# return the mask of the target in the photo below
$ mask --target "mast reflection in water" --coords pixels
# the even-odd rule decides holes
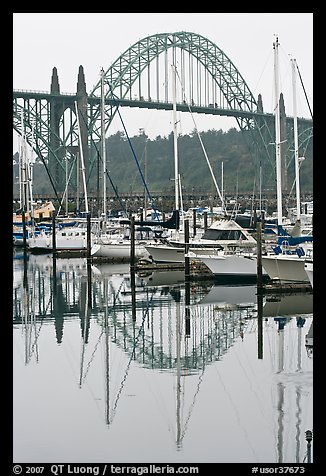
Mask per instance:
[[[128,463],[222,463],[303,463],[306,457],[305,431],[312,430],[312,339],[308,352],[305,345],[307,333],[312,326],[312,294],[265,296],[257,296],[255,286],[197,282],[185,283],[182,272],[156,272],[143,276],[131,274],[128,264],[91,264],[82,258],[58,258],[54,260],[51,255],[27,255],[27,260],[14,258],[13,319],[14,353],[14,462],[46,463],[55,461],[89,463],[121,462]]]

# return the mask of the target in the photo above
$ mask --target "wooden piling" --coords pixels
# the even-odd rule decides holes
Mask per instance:
[[[52,244],[53,256],[55,256],[57,252],[56,245],[56,216],[55,211],[53,211],[52,216]]]
[[[87,213],[86,220],[87,218],[87,259],[90,259],[91,257],[91,218],[90,213]]]
[[[208,215],[206,210],[204,213],[204,231],[206,231],[208,227]]]
[[[189,280],[190,276],[190,260],[188,256],[187,256],[189,249],[189,221],[190,220],[186,219],[184,221],[184,236],[185,244],[184,242],[185,254],[185,280]]]
[[[130,268],[133,273],[135,270],[135,219],[132,215],[130,218],[130,232],[131,230],[130,239],[131,240],[130,247]]]
[[[191,334],[191,330],[190,311],[190,282],[188,281],[186,282],[185,283],[185,337],[189,338]]]
[[[260,292],[263,287],[262,268],[262,235],[261,222],[257,222],[257,292]]]
[[[257,309],[258,313],[257,318],[258,322],[257,329],[258,329],[257,336],[257,353],[258,359],[263,359],[263,294],[259,292],[257,294]]]

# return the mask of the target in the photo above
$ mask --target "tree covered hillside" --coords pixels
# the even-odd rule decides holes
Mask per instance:
[[[118,132],[108,137],[106,145],[107,161],[107,168],[113,183],[118,192],[129,193],[142,191],[144,187],[139,168],[140,168],[149,190],[153,192],[174,190],[174,179],[175,178],[173,136],[172,132],[168,137],[157,136],[153,141],[143,134],[129,138],[133,148],[123,132]],[[233,128],[226,132],[213,129],[199,134],[219,187],[222,188],[222,169],[224,181],[224,190],[228,193],[251,193],[259,189],[259,181],[262,176],[262,190],[276,190],[275,175],[275,164],[259,163],[259,159],[254,159],[249,151],[244,133]],[[180,135],[177,142],[178,146],[179,171],[183,189],[187,191],[208,192],[215,189],[207,161],[197,133],[194,131],[188,135]],[[299,151],[299,155],[304,155],[305,159],[302,163],[300,171],[300,187],[303,192],[311,192],[313,188],[313,148],[311,140],[307,151]],[[45,166],[40,162],[34,165],[34,193],[45,194],[53,191]],[[88,192],[95,192],[98,187],[98,180],[95,166],[90,164],[91,173],[88,179]],[[288,157],[287,180],[287,190],[292,190],[294,178],[294,167],[293,158]],[[18,154],[14,155],[14,192],[18,190],[17,180],[18,174]],[[110,182],[108,180],[108,189],[110,194]],[[133,150],[137,160],[134,157]]]

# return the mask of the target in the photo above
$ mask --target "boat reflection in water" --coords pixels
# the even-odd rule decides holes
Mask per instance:
[[[153,272],[143,276],[131,272],[128,264],[89,264],[86,259],[56,258],[49,256],[28,256],[28,260],[14,260],[14,425],[14,460],[30,462],[119,462],[145,463],[209,462],[222,463],[257,462],[302,463],[305,457],[305,431],[312,428],[312,355],[305,352],[305,338],[312,321],[312,309],[307,304],[291,308],[288,296],[277,295],[280,312],[269,308],[269,297],[257,295],[256,287],[221,284],[211,281],[185,282],[181,272]],[[292,305],[301,304],[295,298]]]

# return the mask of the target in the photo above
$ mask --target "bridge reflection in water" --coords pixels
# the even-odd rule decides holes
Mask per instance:
[[[218,361],[234,359],[231,350],[244,340],[251,340],[251,349],[258,360],[265,361],[263,335],[267,336],[268,352],[272,353],[272,372],[274,376],[274,397],[278,402],[277,416],[272,416],[278,426],[278,433],[266,436],[266,441],[274,441],[275,462],[302,461],[304,450],[304,433],[307,428],[302,428],[302,397],[311,391],[311,380],[300,382],[300,372],[306,364],[302,351],[302,334],[307,315],[312,322],[312,294],[267,296],[257,296],[255,285],[218,284],[212,281],[184,282],[183,271],[152,272],[145,276],[130,273],[129,264],[89,264],[85,258],[54,258],[50,255],[27,255],[26,259],[14,259],[13,325],[21,330],[24,341],[24,360],[26,365],[41,361],[48,349],[40,344],[41,329],[49,325],[55,328],[53,339],[62,346],[65,340],[74,340],[73,348],[79,343],[79,356],[74,352],[73,368],[78,369],[78,387],[94,386],[94,394],[103,394],[97,398],[106,425],[110,428],[118,411],[122,394],[130,397],[128,379],[131,366],[136,365],[151,371],[151,387],[158,400],[166,393],[153,388],[164,380],[163,374],[174,375],[173,397],[175,401],[175,417],[174,428],[176,449],[180,450],[197,400],[204,381],[204,373]],[[290,414],[291,434],[296,445],[289,456],[284,449],[284,440],[287,436],[284,415],[290,404],[293,398],[296,420]],[[296,362],[293,357],[293,348],[288,352],[285,337],[290,321],[297,323]],[[98,353],[104,364],[101,391],[98,380]],[[79,335],[73,334],[70,324],[79,320]],[[240,381],[251,372],[250,365],[238,376]],[[96,372],[90,372],[94,363]],[[258,383],[257,392],[263,392]]]
[[[176,335],[180,332],[184,339],[180,364],[190,372],[198,372],[209,362],[220,359],[248,325],[251,318],[256,317],[256,286],[241,286],[241,302],[230,303],[230,289],[234,295],[235,288],[226,286],[215,287],[218,291],[218,297],[214,297],[214,283],[184,283],[184,271],[155,272],[143,277],[136,275],[132,278],[128,264],[109,264],[87,265],[87,258],[58,258],[54,260],[51,255],[30,255],[24,269],[19,270],[26,275],[14,286],[14,324],[33,324],[37,328],[49,322],[54,322],[57,342],[61,343],[64,337],[64,322],[76,318],[80,319],[81,336],[87,343],[91,322],[95,320],[101,328],[107,326],[113,341],[126,352],[128,356],[136,359],[144,366],[163,370],[176,369]],[[178,308],[180,316],[180,330],[176,331],[175,312]],[[40,332],[34,330],[34,336]],[[20,265],[25,265],[22,259]]]

